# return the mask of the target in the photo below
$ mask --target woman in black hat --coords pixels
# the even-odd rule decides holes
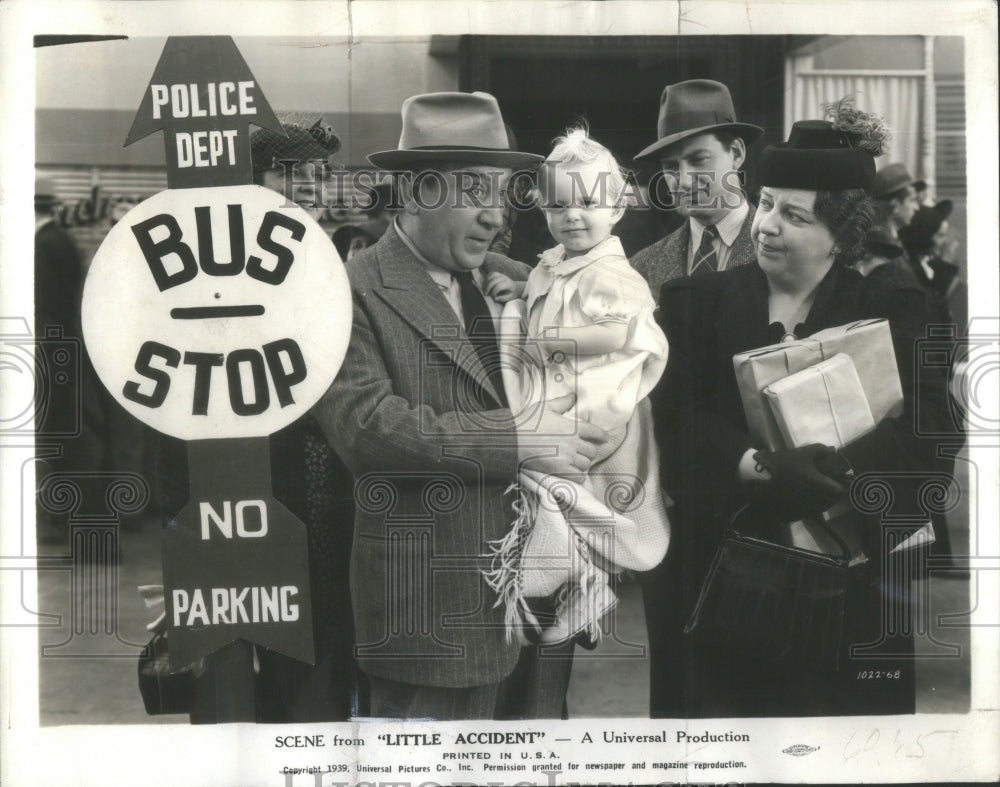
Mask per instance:
[[[944,369],[914,369],[914,342],[925,333],[925,299],[917,287],[888,289],[847,267],[863,253],[865,237],[876,216],[867,192],[887,129],[845,101],[827,108],[832,120],[796,122],[787,142],[766,148],[759,162],[760,200],[752,231],[758,262],[711,276],[668,281],[661,292],[660,311],[672,354],[658,393],[660,444],[675,455],[665,460],[680,526],[676,544],[682,599],[678,619],[688,620],[721,539],[726,518],[749,501],[748,517],[760,523],[787,522],[824,511],[848,497],[849,479],[871,473],[920,475],[935,470],[934,442],[915,435],[914,412],[919,409],[922,426],[940,426],[947,417]],[[699,646],[696,636],[685,637],[684,711],[690,716],[758,716],[905,713],[914,711],[913,645],[908,626],[882,625],[883,613],[909,615],[909,576],[893,574],[900,562],[894,557],[883,566],[883,534],[878,516],[865,519],[862,538],[867,557],[864,580],[848,600],[843,646],[874,644],[845,658],[847,666],[833,672],[817,670],[812,664],[768,662],[755,652],[737,654]],[[734,354],[870,317],[889,319],[906,402],[903,416],[883,420],[873,431],[839,451],[820,445],[766,452],[750,438],[732,363]],[[911,513],[920,505],[915,488],[891,481],[892,514]]]
[[[900,230],[899,236],[917,280],[935,297],[945,304],[952,319],[960,328],[964,328],[967,312],[967,292],[959,273],[959,266],[952,261],[957,245],[949,233],[949,219],[953,206],[952,200],[944,199],[932,206],[921,206],[915,214],[910,224]]]
[[[317,665],[311,666],[270,650],[259,649],[260,672],[256,684],[258,721],[283,723],[341,721],[356,713],[366,687],[353,662],[354,635],[347,580],[354,513],[353,478],[326,440],[312,413],[307,414],[270,437],[272,474],[275,496],[306,524]],[[340,137],[323,118],[305,113],[283,113],[278,115],[286,136],[258,127],[250,137],[254,182],[275,191],[300,204],[317,222],[325,209],[323,195],[314,184],[322,176],[317,165],[340,150]],[[292,179],[287,179],[285,167],[294,161]]]

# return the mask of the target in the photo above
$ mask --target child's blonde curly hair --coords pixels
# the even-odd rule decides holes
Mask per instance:
[[[577,164],[598,164],[603,172],[608,172],[607,178],[602,178],[599,187],[601,205],[609,207],[627,206],[629,200],[626,194],[627,179],[626,174],[611,151],[590,136],[588,127],[584,124],[568,128],[566,134],[553,139],[554,148],[539,169],[538,186],[533,191],[533,196],[542,208],[546,207],[542,192],[544,187],[545,173],[557,167],[565,168]]]

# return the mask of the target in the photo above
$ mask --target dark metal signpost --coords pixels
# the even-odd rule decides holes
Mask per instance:
[[[323,394],[341,365],[349,337],[351,308],[347,279],[333,244],[309,215],[277,194],[252,184],[249,125],[282,131],[257,82],[230,37],[168,38],[125,144],[161,130],[164,135],[169,189],[138,205],[113,228],[95,256],[85,287],[83,313],[85,342],[100,378],[123,407],[155,429],[188,441],[190,501],[162,531],[163,577],[171,667],[180,669],[205,656],[212,656],[215,678],[214,718],[219,721],[254,721],[254,644],[314,664],[306,527],[272,496],[268,436],[303,415]]]

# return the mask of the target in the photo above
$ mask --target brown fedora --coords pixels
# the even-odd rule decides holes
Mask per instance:
[[[711,80],[697,79],[666,86],[661,96],[657,128],[658,140],[635,156],[635,160],[656,159],[663,149],[686,138],[713,131],[733,131],[749,145],[763,133],[763,129],[754,125],[737,122],[735,110],[728,88],[721,83]]]
[[[409,97],[402,105],[402,132],[397,149],[370,154],[368,158],[373,165],[389,170],[401,170],[431,162],[448,161],[516,168],[535,167],[543,160],[543,156],[519,152],[511,148],[504,122],[495,97],[485,93],[441,92]]]
[[[914,180],[903,163],[891,163],[878,170],[871,188],[871,196],[876,199],[884,199],[908,186],[912,186],[917,191],[921,191],[926,188],[926,182],[921,180]]]

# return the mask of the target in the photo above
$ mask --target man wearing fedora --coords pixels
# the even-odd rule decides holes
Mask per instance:
[[[738,122],[730,94],[725,85],[712,80],[696,79],[669,85],[662,92],[658,121],[658,140],[635,156],[636,161],[659,161],[665,179],[656,189],[660,195],[668,188],[676,202],[676,208],[686,219],[682,226],[662,240],[637,253],[631,260],[632,265],[646,279],[655,299],[666,281],[688,275],[702,275],[746,264],[755,258],[750,233],[754,213],[741,187],[737,172],[746,160],[747,148],[764,132],[760,127]]]
[[[917,194],[926,190],[926,182],[914,180],[903,163],[891,163],[878,170],[871,192],[880,211],[881,225],[870,232],[866,246],[881,238],[893,244],[884,254],[889,262],[871,271],[861,270],[865,276],[884,276],[891,287],[911,286],[920,288],[925,292],[932,321],[938,325],[953,324],[960,330],[964,329],[966,312],[963,302],[966,298],[964,286],[958,274],[958,266],[933,253],[934,239],[943,226],[947,233],[946,220],[951,212],[953,203],[945,198],[933,206],[921,206]],[[946,558],[955,563],[946,514],[936,511],[930,515],[935,536],[933,554],[937,559]],[[940,576],[959,579],[967,575],[960,571],[947,571]],[[954,459],[944,460],[947,472],[954,473]]]
[[[764,132],[760,127],[738,122],[728,88],[717,81],[698,79],[667,86],[662,93],[658,122],[658,141],[641,151],[636,160],[659,161],[665,178],[660,187],[669,185],[685,223],[671,234],[634,255],[630,263],[646,279],[657,301],[663,283],[689,275],[701,276],[747,264],[756,259],[750,234],[754,213],[741,188],[737,172],[746,159],[747,147]],[[681,550],[672,548],[660,566],[640,577],[650,646],[650,714],[654,717],[682,717],[685,673],[681,635],[685,621],[681,604]],[[663,459],[674,456],[671,435],[676,425],[661,417],[654,424]],[[660,474],[664,480],[676,475],[665,466]],[[671,518],[676,529],[682,526],[675,516]],[[659,386],[650,397],[655,400],[660,394]],[[675,540],[682,536],[675,530]]]
[[[71,235],[61,227],[55,215],[55,209],[60,203],[53,180],[45,177],[36,177],[34,201],[35,221],[34,248],[34,335],[39,340],[35,349],[38,369],[48,369],[44,348],[67,342],[80,343],[80,303],[83,275],[80,253]],[[71,372],[78,376],[67,385],[48,385],[46,407],[36,407],[39,456],[46,456],[45,465],[55,470],[79,470],[81,442],[94,443],[94,437],[90,432],[76,439],[52,436],[46,427],[47,417],[60,424],[73,420],[73,415],[79,404],[74,394],[77,388],[83,389],[83,380],[77,372]],[[68,543],[69,531],[65,518],[49,512],[38,497],[36,537],[42,542],[62,546]]]
[[[904,163],[897,162],[886,165],[878,170],[870,192],[880,209],[883,228],[891,237],[898,240],[900,230],[909,225],[920,206],[917,193],[926,189],[926,182],[912,178]]]
[[[952,201],[945,199],[932,206],[921,206],[918,195],[927,189],[926,181],[914,179],[903,163],[891,163],[878,170],[872,189],[872,196],[880,210],[880,226],[874,231],[891,239],[898,250],[892,263],[909,271],[914,281],[926,291],[932,300],[932,306],[940,322],[951,322],[948,300],[952,283],[956,282],[957,266],[935,255],[929,254],[933,237],[946,222],[952,208]]]
[[[525,463],[544,472],[567,476],[588,468],[605,433],[589,424],[578,426],[560,414],[572,405],[572,396],[548,402],[528,420],[509,410],[499,373],[496,335],[499,306],[482,292],[483,274],[496,270],[516,279],[526,279],[527,267],[486,250],[503,224],[503,189],[513,170],[535,168],[542,157],[511,151],[496,99],[484,93],[437,93],[410,97],[402,106],[402,133],[397,149],[369,155],[372,164],[396,173],[402,211],[382,238],[346,264],[354,301],[353,333],[343,367],[315,411],[324,432],[355,477],[356,516],[350,575],[357,644],[354,655],[371,682],[371,716],[399,718],[466,719],[561,717],[568,683],[572,644],[552,658],[508,639],[502,606],[481,575],[489,564],[490,544],[506,535],[514,516],[507,490]]]

